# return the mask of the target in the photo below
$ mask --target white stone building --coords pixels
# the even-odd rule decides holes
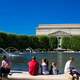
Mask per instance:
[[[51,35],[49,34],[58,35],[63,35],[67,34],[76,35],[80,35],[80,24],[41,24],[37,27],[36,31],[36,35]]]
[[[80,24],[41,24],[37,27],[36,31],[36,35],[43,35],[52,36],[56,36],[57,37],[59,42],[59,47],[61,44],[61,37],[66,36],[76,35],[80,35]]]

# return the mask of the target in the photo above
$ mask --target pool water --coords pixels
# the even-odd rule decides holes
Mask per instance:
[[[80,59],[80,53],[67,53],[59,52],[55,52],[53,53],[46,53],[40,54],[39,53],[37,54],[38,53],[34,54],[29,53],[25,54],[19,56],[11,57],[12,64],[12,68],[10,69],[15,70],[24,71],[28,71],[28,64],[27,63],[31,60],[32,56],[36,56],[37,61],[38,59],[39,64],[41,64],[41,60],[42,58],[46,58],[49,62],[49,68],[51,64],[51,62],[56,62],[59,69],[59,72],[62,73],[63,73],[64,67],[65,64],[69,57],[71,56],[75,58],[75,64],[77,68],[80,68],[80,61],[79,63]]]

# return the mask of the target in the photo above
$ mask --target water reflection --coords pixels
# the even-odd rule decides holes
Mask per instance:
[[[80,68],[80,62],[79,64],[80,57],[80,53],[64,53],[60,51],[57,51],[56,53],[56,51],[52,53],[47,52],[49,53],[45,52],[47,53],[41,53],[43,54],[39,53],[38,54],[36,53],[37,54],[29,53],[24,54],[26,53],[21,54],[23,53],[19,54],[20,53],[8,53],[3,50],[3,53],[7,55],[7,57],[8,55],[12,63],[12,70],[26,71],[28,70],[28,65],[27,64],[30,59],[31,61],[32,56],[36,56],[37,59],[40,64],[41,64],[41,59],[45,57],[46,58],[47,58],[49,62],[49,66],[52,62],[57,62],[59,69],[60,73],[62,73],[64,68],[64,66],[69,57],[71,56],[75,58],[76,67]],[[0,52],[1,54],[1,50]],[[2,53],[1,55],[3,55]]]
[[[36,56],[37,59],[39,63],[41,63],[41,59],[45,57],[46,58],[48,59],[49,63],[50,66],[51,62],[57,62],[58,64],[58,66],[61,74],[63,72],[64,66],[69,57],[69,56],[73,56],[74,57],[76,61],[75,60],[76,64],[76,65],[79,69],[80,65],[79,63],[80,55],[79,53],[74,54],[76,53],[71,54],[73,53],[66,53],[58,52],[54,52],[56,53],[53,53],[49,54],[51,53],[37,54],[26,54],[15,57],[12,58],[12,64],[13,62],[12,69],[17,70],[25,70],[23,71],[27,70],[26,71],[28,70],[28,65],[27,64],[30,59],[31,61],[32,56]]]
[[[62,71],[62,62],[63,64],[62,59],[62,52],[59,52],[58,50],[57,55],[57,60],[59,71],[60,74]]]

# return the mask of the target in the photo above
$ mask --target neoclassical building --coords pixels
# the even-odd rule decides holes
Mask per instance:
[[[66,36],[76,35],[80,35],[80,24],[41,24],[37,27],[36,31],[36,35],[43,35],[52,36],[56,36],[59,40],[60,44],[59,42],[59,47],[61,44],[61,37]]]
[[[80,35],[80,24],[41,24],[37,27],[36,31],[36,35],[51,35],[58,36],[59,34],[59,36],[72,35]]]

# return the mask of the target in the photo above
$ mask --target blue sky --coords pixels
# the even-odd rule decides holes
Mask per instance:
[[[37,26],[40,24],[66,24],[64,23],[69,24],[67,23],[75,24],[80,23],[80,0],[0,0],[0,31],[5,32],[19,34],[34,35],[35,35]]]

